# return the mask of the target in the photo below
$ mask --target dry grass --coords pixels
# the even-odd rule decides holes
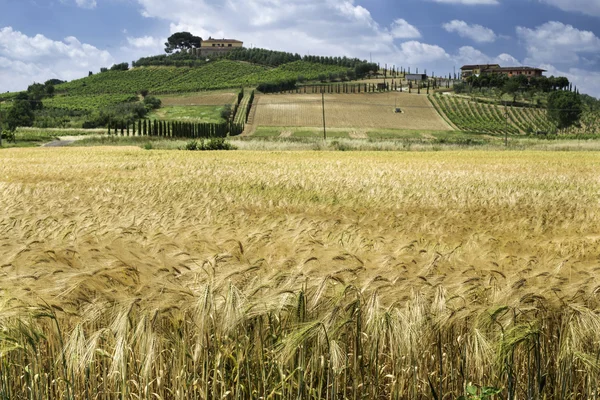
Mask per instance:
[[[598,204],[600,156],[596,153],[472,152],[408,153],[261,152],[205,153],[146,151],[127,148],[54,149],[53,151],[16,149],[0,152],[1,209],[0,220],[0,398],[199,399],[236,398],[389,399],[457,398],[469,383],[503,388],[503,398],[595,398],[598,385],[600,216]]]
[[[388,93],[376,94],[325,94],[325,109],[327,126],[337,128],[380,128],[403,129],[453,130],[437,113],[425,95],[401,93]],[[321,95],[299,94],[290,95],[261,95],[256,97],[255,102],[256,113],[252,123],[256,126],[320,127],[323,123]],[[394,112],[395,106],[400,107],[403,112],[398,114]]]

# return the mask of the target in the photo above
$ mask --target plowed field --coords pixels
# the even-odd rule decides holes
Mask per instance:
[[[453,129],[439,116],[425,95],[398,93],[385,93],[381,94],[331,94],[325,95],[325,119],[328,127],[347,128],[381,128],[402,129],[451,130]],[[254,120],[254,126],[294,126],[315,127],[322,126],[323,120],[322,100],[320,95],[299,95],[263,95],[257,96],[255,101],[256,113]],[[401,113],[394,113],[396,107],[402,109]]]

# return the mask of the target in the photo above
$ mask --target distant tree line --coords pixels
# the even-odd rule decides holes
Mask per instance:
[[[348,78],[363,77],[371,72],[376,73],[380,67],[375,63],[371,63],[357,58],[339,57],[311,56],[312,55],[302,56],[296,53],[290,53],[257,48],[248,49],[246,48],[236,48],[225,54],[220,56],[210,56],[211,59],[223,58],[235,61],[244,61],[259,65],[271,67],[275,67],[297,61],[302,61],[326,65],[345,67],[349,69]],[[175,66],[180,67],[187,66],[191,67],[206,64],[206,60],[185,51],[181,51],[170,54],[166,54],[149,57],[145,57],[133,62],[133,67],[152,66]]]
[[[344,67],[354,69],[358,69],[356,74],[363,75],[371,71],[376,72],[379,68],[376,63],[369,63],[365,60],[361,60],[357,58],[323,56],[309,55],[301,56],[297,53],[291,53],[258,48],[235,48],[222,57],[232,60],[245,61],[256,64],[275,67],[296,61],[303,61],[320,64]]]
[[[567,77],[548,77],[542,76],[529,78],[524,75],[517,75],[509,78],[506,74],[482,74],[478,76],[473,75],[466,79],[466,83],[470,86],[476,88],[503,88],[509,81],[516,82],[521,88],[532,89],[539,91],[548,92],[556,90],[564,90],[569,88],[570,83]]]

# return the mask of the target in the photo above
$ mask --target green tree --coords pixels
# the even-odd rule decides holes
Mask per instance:
[[[162,104],[161,100],[155,97],[151,96],[148,96],[144,98],[144,104],[147,110],[151,110],[160,108]]]
[[[27,96],[30,101],[31,108],[35,110],[42,110],[43,106],[42,100],[47,96],[46,87],[44,84],[35,83],[28,86],[27,92]]]
[[[18,127],[29,126],[33,125],[34,118],[34,114],[29,100],[23,99],[16,99],[13,103],[6,116],[6,125],[9,138],[15,141],[15,132]]]
[[[558,129],[565,129],[579,123],[583,111],[583,107],[581,97],[577,93],[565,91],[555,91],[548,96],[547,109],[547,114],[549,119],[557,125]]]
[[[188,50],[194,48],[199,48],[201,44],[202,38],[197,36],[195,36],[188,32],[177,32],[170,36],[165,44],[165,53],[172,53],[177,50]]]
[[[521,88],[520,82],[516,80],[511,78],[504,84],[503,89],[504,92],[509,94],[513,96],[513,103],[517,102],[516,101],[516,98]]]

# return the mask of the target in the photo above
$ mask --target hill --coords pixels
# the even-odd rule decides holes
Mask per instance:
[[[153,96],[160,95],[189,93],[246,87],[256,87],[262,84],[269,84],[283,82],[310,81],[328,78],[344,78],[355,75],[355,71],[344,65],[331,65],[319,62],[297,60],[274,67],[237,60],[221,59],[213,61],[203,61],[194,66],[181,67],[171,66],[146,66],[123,70],[108,70],[83,78],[55,85],[53,95],[47,96],[42,100],[43,108],[36,110],[35,126],[44,128],[49,127],[95,127],[104,126],[108,120],[120,119],[134,120],[143,116],[144,108],[139,95],[143,91]],[[16,94],[8,93],[0,96],[0,108],[6,108]],[[216,108],[224,104],[214,104]]]
[[[83,110],[98,106],[88,104],[88,97],[101,95],[105,99],[95,103],[116,103],[125,101],[124,95],[135,96],[143,90],[148,90],[150,95],[196,92],[200,91],[257,86],[262,83],[296,79],[300,76],[308,80],[317,80],[321,75],[338,74],[346,72],[347,68],[343,67],[298,61],[282,65],[276,68],[270,68],[245,62],[226,60],[221,60],[213,62],[206,63],[198,67],[191,68],[179,67],[158,67],[154,66],[133,68],[127,71],[108,71],[66,83],[56,86],[56,95],[52,98],[44,101],[46,106],[54,108],[70,108],[74,107],[73,97],[84,97],[84,101],[76,107]]]
[[[545,108],[502,106],[495,104],[490,104],[482,99],[475,101],[470,98],[453,95],[435,95],[429,97],[437,111],[461,131],[473,133],[498,134],[533,134],[538,132],[555,133],[557,128],[547,117]],[[600,110],[586,107],[581,120],[580,126],[569,128],[565,133],[577,135],[586,134],[595,134],[600,131]]]

